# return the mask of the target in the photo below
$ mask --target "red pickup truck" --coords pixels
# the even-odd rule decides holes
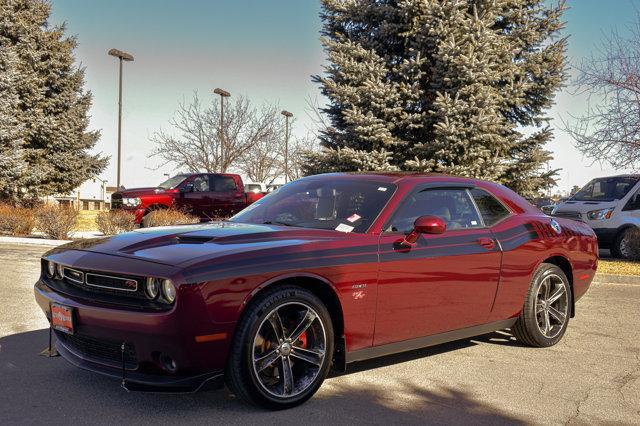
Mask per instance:
[[[244,185],[240,176],[236,174],[218,174],[201,173],[197,174],[179,174],[167,180],[156,187],[126,189],[112,194],[111,199],[111,208],[128,210],[135,214],[135,222],[145,227],[147,214],[155,210],[172,207],[187,211],[199,217],[203,220],[220,217],[228,217],[236,213],[263,196],[263,194],[245,193]]]

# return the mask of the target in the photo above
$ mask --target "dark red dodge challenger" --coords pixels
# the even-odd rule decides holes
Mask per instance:
[[[189,391],[224,380],[234,393],[249,401],[274,409],[295,406],[313,396],[331,369],[344,370],[348,363],[509,328],[522,343],[539,347],[552,346],[561,339],[575,310],[575,302],[586,293],[597,268],[597,242],[592,230],[583,223],[548,217],[504,186],[476,180],[444,176],[370,173],[317,175],[292,182],[260,200],[225,222],[138,230],[118,236],[71,243],[48,252],[42,259],[42,274],[35,286],[35,298],[51,322],[61,356],[81,368],[120,378],[125,389]]]

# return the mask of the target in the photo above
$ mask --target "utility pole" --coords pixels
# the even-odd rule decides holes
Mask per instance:
[[[287,183],[289,175],[288,158],[289,131],[289,118],[293,116],[291,112],[284,110],[280,113],[285,116],[285,183]]]
[[[110,49],[107,55],[113,56],[119,59],[119,89],[118,112],[118,129],[117,152],[117,188],[120,189],[121,183],[121,132],[122,110],[122,91],[123,61],[133,61],[134,57],[130,54],[116,49]]]
[[[231,95],[229,92],[220,88],[214,89],[214,94],[220,95],[220,109],[221,107],[220,116],[220,164],[221,172],[225,172],[226,168],[223,169],[225,152],[225,148],[224,144],[225,140],[224,129],[224,97],[230,97]]]

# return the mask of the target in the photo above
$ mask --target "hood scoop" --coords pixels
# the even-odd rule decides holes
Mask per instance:
[[[210,242],[214,239],[210,236],[206,236],[192,235],[184,234],[186,235],[178,235],[175,239],[177,244],[202,244]]]

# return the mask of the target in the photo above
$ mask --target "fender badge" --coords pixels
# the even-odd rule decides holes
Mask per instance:
[[[550,225],[558,235],[562,233],[562,229],[561,227],[555,219],[551,219],[550,221]]]

